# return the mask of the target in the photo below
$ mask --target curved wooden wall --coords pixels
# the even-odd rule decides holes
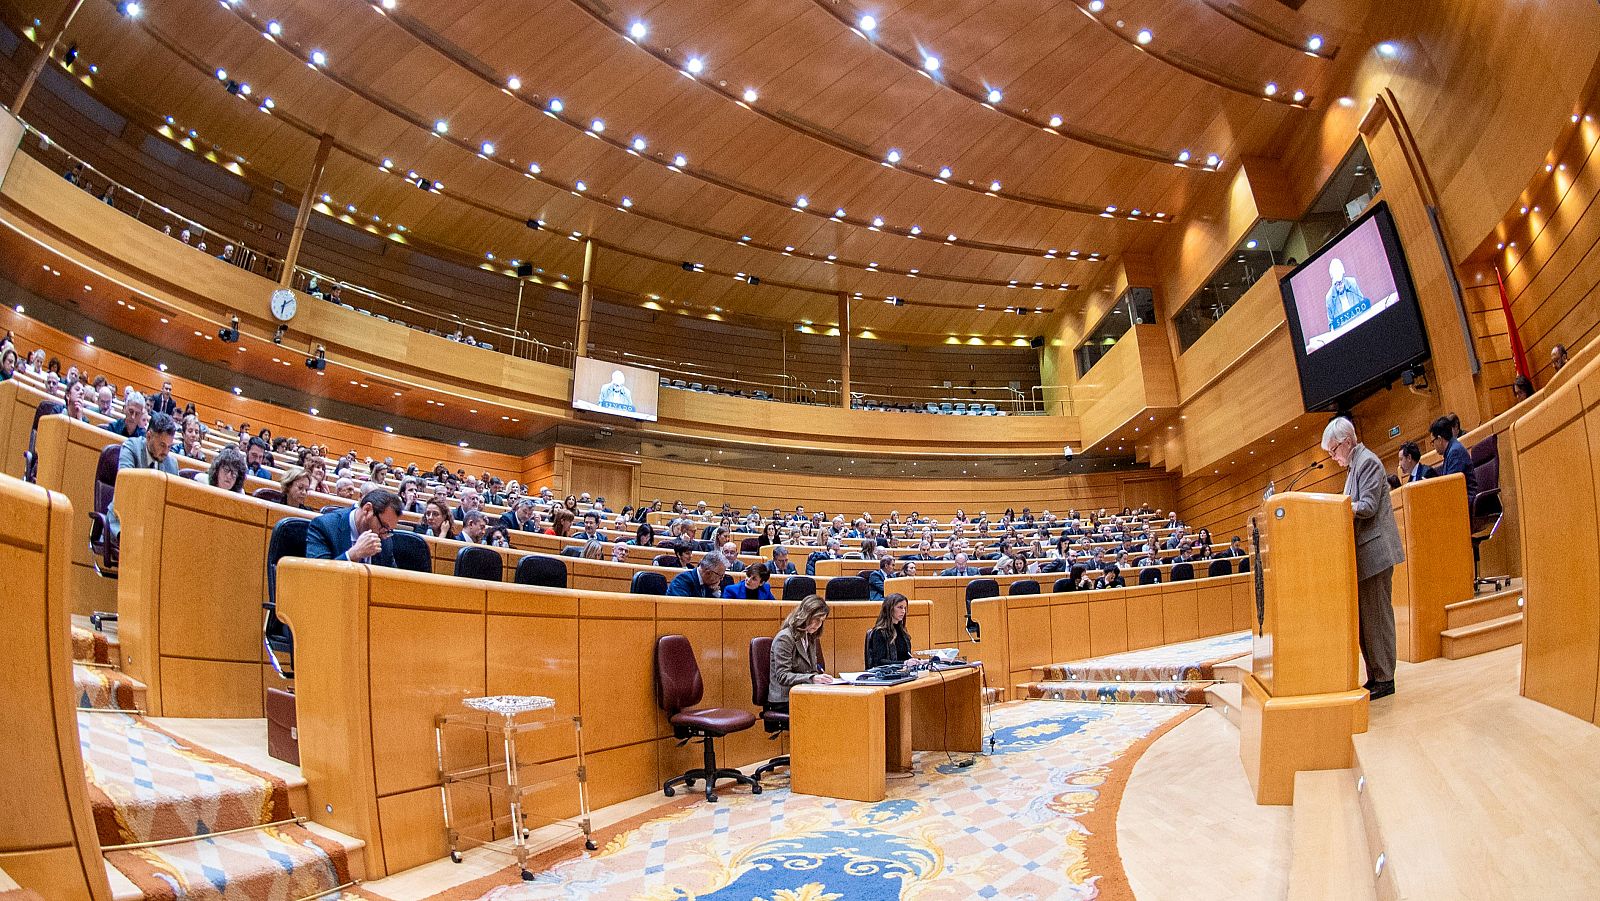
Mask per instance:
[[[111,895],[88,798],[74,706],[70,620],[72,609],[69,548],[74,507],[64,496],[0,475],[0,572],[5,572],[7,600],[0,608],[0,632],[6,636],[7,652],[0,656],[0,677],[9,707],[6,764],[0,787],[0,865],[21,886],[62,901],[109,901]]]

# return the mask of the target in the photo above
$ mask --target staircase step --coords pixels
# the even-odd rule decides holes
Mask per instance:
[[[1205,682],[1172,681],[1162,682],[1094,681],[1073,680],[1069,681],[1047,681],[1026,683],[1018,687],[1022,698],[1099,703],[1204,704],[1206,688],[1213,683]]]
[[[1518,585],[1506,590],[1485,594],[1466,600],[1446,605],[1446,629],[1454,629],[1516,614],[1523,609],[1523,589]]]
[[[1251,636],[1247,630],[1184,642],[1118,653],[1084,660],[1032,667],[1033,681],[1069,681],[1148,682],[1208,681],[1216,678],[1214,671],[1217,664],[1232,660],[1251,650]]]
[[[1471,625],[1441,631],[1443,657],[1450,659],[1459,659],[1522,643],[1524,636],[1524,614],[1520,612]]]
[[[75,706],[87,708],[129,710],[143,710],[146,694],[146,685],[132,677],[110,667],[75,663],[73,667]]]
[[[116,643],[112,637],[103,632],[75,624],[71,628],[73,660],[89,663],[108,664],[117,664]]]
[[[226,901],[292,901],[325,893],[354,881],[346,844],[300,825],[289,824],[206,837],[158,847],[106,852],[106,860],[139,889],[144,899],[213,898]],[[323,896],[336,899],[344,893]]]
[[[1252,672],[1253,658],[1249,653],[1236,658],[1216,664],[1213,669],[1215,678],[1223,682],[1235,684],[1242,684],[1244,677]]]
[[[1292,853],[1287,900],[1292,901],[1375,901],[1377,895],[1373,864],[1370,858],[1365,823],[1354,770],[1303,771],[1296,774],[1294,791]]]
[[[983,701],[984,705],[1001,703],[1007,700],[1005,696],[1005,690],[1001,687],[987,687],[983,689]]]
[[[1205,699],[1208,706],[1215,709],[1237,728],[1239,728],[1242,705],[1242,684],[1234,682],[1224,682],[1210,685],[1205,692]]]

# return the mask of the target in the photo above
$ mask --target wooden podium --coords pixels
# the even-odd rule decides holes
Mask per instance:
[[[1253,648],[1253,668],[1243,682],[1240,755],[1258,804],[1289,804],[1293,802],[1294,778],[1298,771],[1349,768],[1353,763],[1352,734],[1366,731],[1368,694],[1360,685],[1357,589],[1352,507],[1345,495],[1292,492],[1269,497],[1252,520],[1258,613]]]
[[[1394,569],[1392,601],[1397,625],[1397,659],[1416,663],[1441,656],[1441,631],[1447,628],[1446,605],[1474,597],[1474,565],[1464,475],[1453,475],[1413,482],[1391,491],[1391,499],[1406,559]]]

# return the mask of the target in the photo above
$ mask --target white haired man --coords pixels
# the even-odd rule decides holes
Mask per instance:
[[[1396,629],[1391,600],[1393,567],[1405,560],[1390,500],[1386,468],[1378,456],[1359,442],[1353,422],[1338,416],[1324,430],[1321,447],[1340,465],[1348,470],[1345,492],[1351,499],[1354,517],[1360,644],[1369,677],[1365,686],[1374,701],[1395,693]]]

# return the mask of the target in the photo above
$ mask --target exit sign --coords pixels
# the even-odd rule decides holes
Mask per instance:
[[[1396,438],[1400,436],[1401,430],[1399,426],[1393,426],[1389,431],[1389,438]]]

